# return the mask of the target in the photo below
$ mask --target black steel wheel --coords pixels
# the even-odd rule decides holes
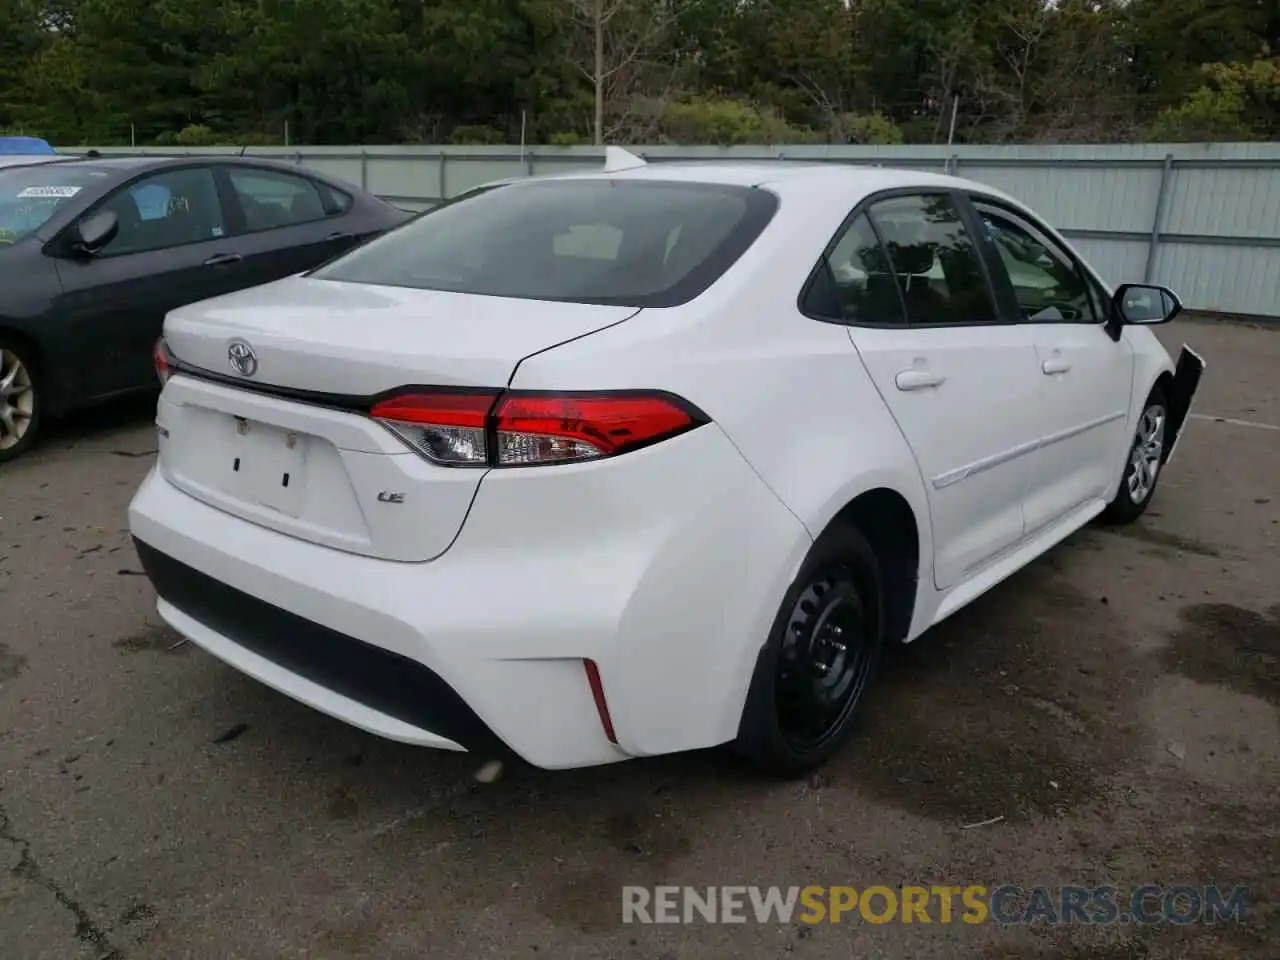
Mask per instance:
[[[735,747],[757,765],[772,772],[795,776],[823,763],[851,733],[856,714],[878,666],[883,640],[882,594],[879,567],[871,547],[855,528],[843,526],[828,531],[816,542],[782,604],[770,636],[759,657]]]

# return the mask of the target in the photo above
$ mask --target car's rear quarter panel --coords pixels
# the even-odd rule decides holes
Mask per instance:
[[[736,570],[782,564],[781,576],[728,576],[689,560],[681,569],[702,580],[698,593],[724,596],[725,621],[699,640],[731,674],[731,682],[714,686],[667,680],[661,708],[678,711],[682,701],[714,700],[716,713],[737,723],[753,666],[781,601],[811,543],[849,502],[868,490],[885,487],[902,495],[918,518],[921,558],[932,557],[926,494],[909,448],[871,383],[843,326],[815,321],[800,314],[796,299],[810,271],[857,196],[834,199],[828,194],[797,193],[784,198],[774,223],[732,270],[693,303],[677,308],[645,310],[624,323],[525,360],[517,369],[511,386],[522,389],[662,388],[689,399],[706,412],[776,501],[754,507],[764,517],[780,506],[797,520],[790,544],[749,533],[723,540],[753,555],[734,559]],[[658,678],[672,657],[695,657],[687,635],[672,641],[638,621],[623,628],[630,670]],[[741,523],[753,523],[751,511],[740,511]],[[742,496],[742,491],[725,489],[725,497]],[[687,587],[672,596],[691,597]]]

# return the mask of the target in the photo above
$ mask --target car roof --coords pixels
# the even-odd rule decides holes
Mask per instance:
[[[35,154],[22,155],[9,154],[0,156],[0,167],[13,167],[39,165],[57,162],[65,162],[76,158],[59,155]]]
[[[761,187],[809,185],[816,187],[837,180],[847,185],[856,180],[868,193],[891,189],[921,187],[925,188],[975,190],[996,193],[990,187],[954,176],[907,168],[899,168],[861,163],[818,161],[745,161],[679,161],[650,163],[603,176],[640,179],[690,181]]]
[[[823,161],[693,160],[642,162],[637,159],[636,165],[617,170],[598,169],[561,173],[539,177],[517,177],[496,181],[493,185],[544,180],[583,179],[625,179],[659,181],[674,181],[778,189],[820,189],[825,184],[853,187],[866,194],[901,188],[974,191],[1010,200],[1015,199],[990,186],[953,176],[914,169],[889,167],[860,163]]]

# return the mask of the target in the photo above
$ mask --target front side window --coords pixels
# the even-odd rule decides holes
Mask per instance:
[[[102,257],[151,251],[213,240],[225,236],[221,205],[211,169],[202,167],[165,171],[143,178],[111,196],[100,209],[115,212],[119,223],[118,235],[102,250]]]
[[[314,182],[306,178],[274,171],[229,168],[229,178],[244,215],[247,229],[251,232],[312,222],[325,218],[328,214],[319,189]]]
[[[518,298],[639,306],[671,306],[691,300],[728,269],[764,229],[778,204],[775,195],[748,187],[663,181],[584,179],[530,181],[482,191],[440,206],[314,272],[319,279]]]
[[[1094,322],[1098,319],[1088,285],[1073,258],[1042,232],[1018,216],[991,204],[975,201],[974,205],[988,232],[1012,285],[1022,318],[1030,322]]]
[[[991,323],[999,318],[978,250],[950,196],[944,193],[887,198],[875,203],[870,207],[870,215],[887,251],[889,260],[902,292],[909,322],[913,325],[931,326]]]

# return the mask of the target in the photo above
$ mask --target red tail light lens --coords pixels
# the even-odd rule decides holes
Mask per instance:
[[[440,464],[454,466],[484,466],[488,464],[487,419],[499,392],[441,392],[401,394],[376,404],[370,414],[427,459]]]
[[[662,392],[578,393],[553,394],[487,391],[468,393],[432,392],[403,394],[378,403],[370,413],[422,455],[436,463],[458,466],[526,466],[578,462],[612,456],[668,438],[707,422],[706,416],[682,399]]]
[[[497,465],[523,465],[578,461],[609,456],[671,436],[696,425],[698,421],[686,403],[661,394],[568,395],[507,394],[501,399],[495,412],[498,446]]]
[[[156,341],[153,350],[153,362],[158,379],[163,387],[172,374],[172,356],[163,337]]]

